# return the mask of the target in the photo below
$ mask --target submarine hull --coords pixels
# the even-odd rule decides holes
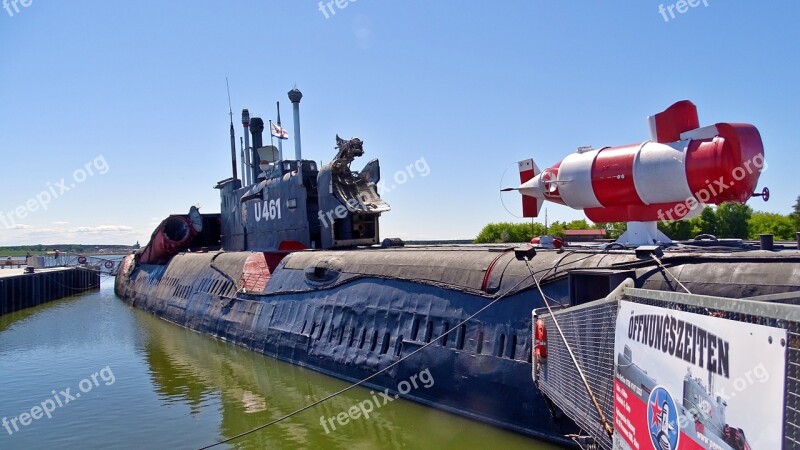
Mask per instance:
[[[180,253],[164,265],[140,264],[131,255],[123,261],[114,287],[118,296],[128,303],[174,323],[285,361],[352,382],[367,378],[434,340],[433,344],[365,384],[374,390],[407,399],[494,425],[564,445],[573,445],[564,435],[579,431],[575,424],[550,406],[531,381],[531,310],[545,306],[524,262],[516,260],[511,249],[464,246],[293,252],[288,254],[252,252]],[[662,260],[670,267],[670,274],[627,251],[572,250],[564,252],[540,250],[529,267],[555,304],[572,305],[579,301],[575,281],[581,273],[633,277],[638,288],[676,290],[675,276],[694,293],[738,298],[791,291],[800,288],[800,252],[782,252],[779,257],[753,252],[672,252]],[[403,389],[403,383],[428,370],[434,383],[429,387]],[[491,306],[463,325],[458,324],[496,300]],[[605,295],[602,289],[592,289],[596,298]]]

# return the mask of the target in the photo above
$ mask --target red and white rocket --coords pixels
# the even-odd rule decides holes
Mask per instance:
[[[541,173],[532,159],[519,162],[521,187],[517,188],[523,195],[523,216],[536,218],[544,201],[550,201],[583,210],[588,218],[595,222],[629,222],[629,230],[632,222],[652,222],[651,231],[655,232],[655,222],[659,220],[678,220],[697,216],[706,204],[719,204],[726,201],[745,203],[751,196],[759,195],[768,200],[768,190],[753,194],[765,164],[763,144],[759,132],[752,124],[720,123],[700,128],[696,106],[686,99],[649,118],[651,139],[642,143],[619,147],[606,147],[599,149],[581,148]],[[652,243],[654,235],[637,241]]]

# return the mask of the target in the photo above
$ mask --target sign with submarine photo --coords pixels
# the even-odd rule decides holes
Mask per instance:
[[[728,450],[769,450],[782,448],[787,330],[622,301],[616,325],[615,348],[616,362],[614,386],[614,450],[680,450],[703,449]]]

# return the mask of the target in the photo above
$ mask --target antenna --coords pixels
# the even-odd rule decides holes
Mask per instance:
[[[280,115],[280,103],[278,100],[277,105],[277,124],[279,128],[283,128],[282,127]],[[283,159],[282,144],[282,139],[279,138],[278,141],[279,156],[281,160]]]
[[[230,141],[231,149],[232,167],[233,179],[238,179],[237,168],[236,154],[235,133],[232,118],[233,117],[232,110],[229,85],[228,79],[226,76],[226,85],[229,104],[230,128]]]
[[[232,119],[233,115],[232,110],[230,93],[228,77],[226,77],[226,83],[227,93],[229,105],[229,113],[231,124],[232,126]]]
[[[240,136],[240,159],[241,171],[243,178],[246,176],[245,155],[245,151],[244,138]]]

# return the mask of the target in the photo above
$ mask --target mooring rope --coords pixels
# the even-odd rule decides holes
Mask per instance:
[[[90,285],[85,287],[74,287],[63,283],[59,280],[55,279],[54,274],[57,272],[37,272],[45,276],[43,277],[48,279],[55,284],[67,289],[74,291],[83,291],[96,288],[102,284],[102,279],[99,283]]]
[[[548,297],[544,293],[538,279],[536,278],[530,265],[529,259],[525,256],[524,260],[540,294],[546,306],[551,317],[552,317],[557,330],[575,366],[587,392],[593,403],[599,415],[601,423],[605,430],[609,436],[613,436],[613,429],[606,418],[581,368],[558,322],[548,301]]]
[[[692,294],[689,290],[675,275],[671,273],[658,257],[654,254],[650,254],[651,258],[658,264],[658,266],[673,278],[687,293]]]
[[[278,423],[329,400],[365,383],[374,378],[384,373],[420,352],[431,346],[444,337],[455,331],[487,309],[506,297],[517,292],[516,288],[529,278],[525,277],[503,294],[499,296],[462,321],[421,347],[373,374],[363,379],[340,390],[326,396],[303,407],[265,424],[256,427],[231,437],[201,448],[198,450],[204,450],[218,446],[232,441],[261,430]]]
[[[359,386],[380,375],[420,352],[431,346],[444,337],[455,331],[487,309],[506,297],[517,293],[529,287],[519,288],[519,286],[529,278],[533,278],[534,282],[549,309],[548,297],[543,294],[539,281],[534,274],[544,272],[543,279],[547,277],[554,267],[533,272],[527,261],[525,261],[531,276],[523,278],[508,290],[453,327],[416,350],[375,373],[363,379],[344,388],[274,420],[215,443],[198,449],[204,450],[228,443],[276,424],[314,407]],[[562,266],[567,266],[597,255],[591,254],[572,261],[564,262]],[[572,251],[562,257],[559,265],[569,256],[576,252]],[[607,431],[610,427],[607,422],[603,419]],[[600,412],[601,418],[605,416]],[[599,407],[595,399],[595,404]]]

